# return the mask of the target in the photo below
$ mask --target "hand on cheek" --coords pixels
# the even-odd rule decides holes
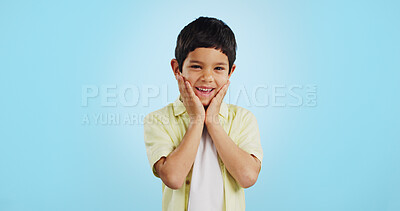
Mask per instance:
[[[203,106],[200,100],[195,94],[189,81],[185,80],[184,77],[179,74],[176,74],[176,78],[178,82],[178,85],[182,100],[190,119],[191,124],[192,123],[197,122],[202,122],[203,124],[205,117],[205,111]]]
[[[219,124],[219,113],[222,101],[223,101],[224,96],[225,96],[229,86],[230,82],[229,79],[226,84],[220,88],[220,89],[211,101],[206,111],[205,123],[208,124]]]

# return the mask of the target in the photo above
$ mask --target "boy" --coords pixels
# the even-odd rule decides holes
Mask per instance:
[[[176,59],[171,59],[171,66],[179,86],[180,95],[175,102],[147,115],[144,120],[144,137],[148,158],[154,174],[162,180],[162,211],[177,211],[204,211],[225,210],[230,211],[245,210],[245,200],[243,188],[248,188],[256,182],[260,171],[263,154],[260,142],[258,125],[255,116],[249,111],[233,104],[226,104],[223,100],[229,85],[229,80],[236,67],[234,63],[236,56],[236,43],[234,35],[230,28],[222,21],[214,18],[200,17],[183,28],[178,37],[175,52]]]

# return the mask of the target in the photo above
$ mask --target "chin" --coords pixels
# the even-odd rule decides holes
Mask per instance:
[[[203,106],[206,107],[209,105],[209,102],[206,103],[202,102]]]
[[[211,100],[205,99],[200,101],[202,102],[200,103],[202,103],[204,107],[206,107],[210,104]]]

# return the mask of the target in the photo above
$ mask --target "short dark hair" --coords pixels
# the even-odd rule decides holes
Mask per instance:
[[[200,17],[190,23],[183,28],[178,36],[175,51],[175,56],[178,62],[180,71],[182,73],[183,63],[189,53],[200,47],[213,48],[220,50],[228,57],[229,65],[229,74],[236,58],[236,52],[237,46],[234,34],[227,24],[220,20],[215,18],[207,17]]]

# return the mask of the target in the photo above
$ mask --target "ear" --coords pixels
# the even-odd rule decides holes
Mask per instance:
[[[171,66],[175,76],[177,74],[179,75],[180,73],[179,68],[179,64],[177,60],[176,59],[172,59],[171,62]]]
[[[228,76],[228,80],[230,78],[234,71],[236,67],[236,66],[237,65],[233,64],[230,72]]]

